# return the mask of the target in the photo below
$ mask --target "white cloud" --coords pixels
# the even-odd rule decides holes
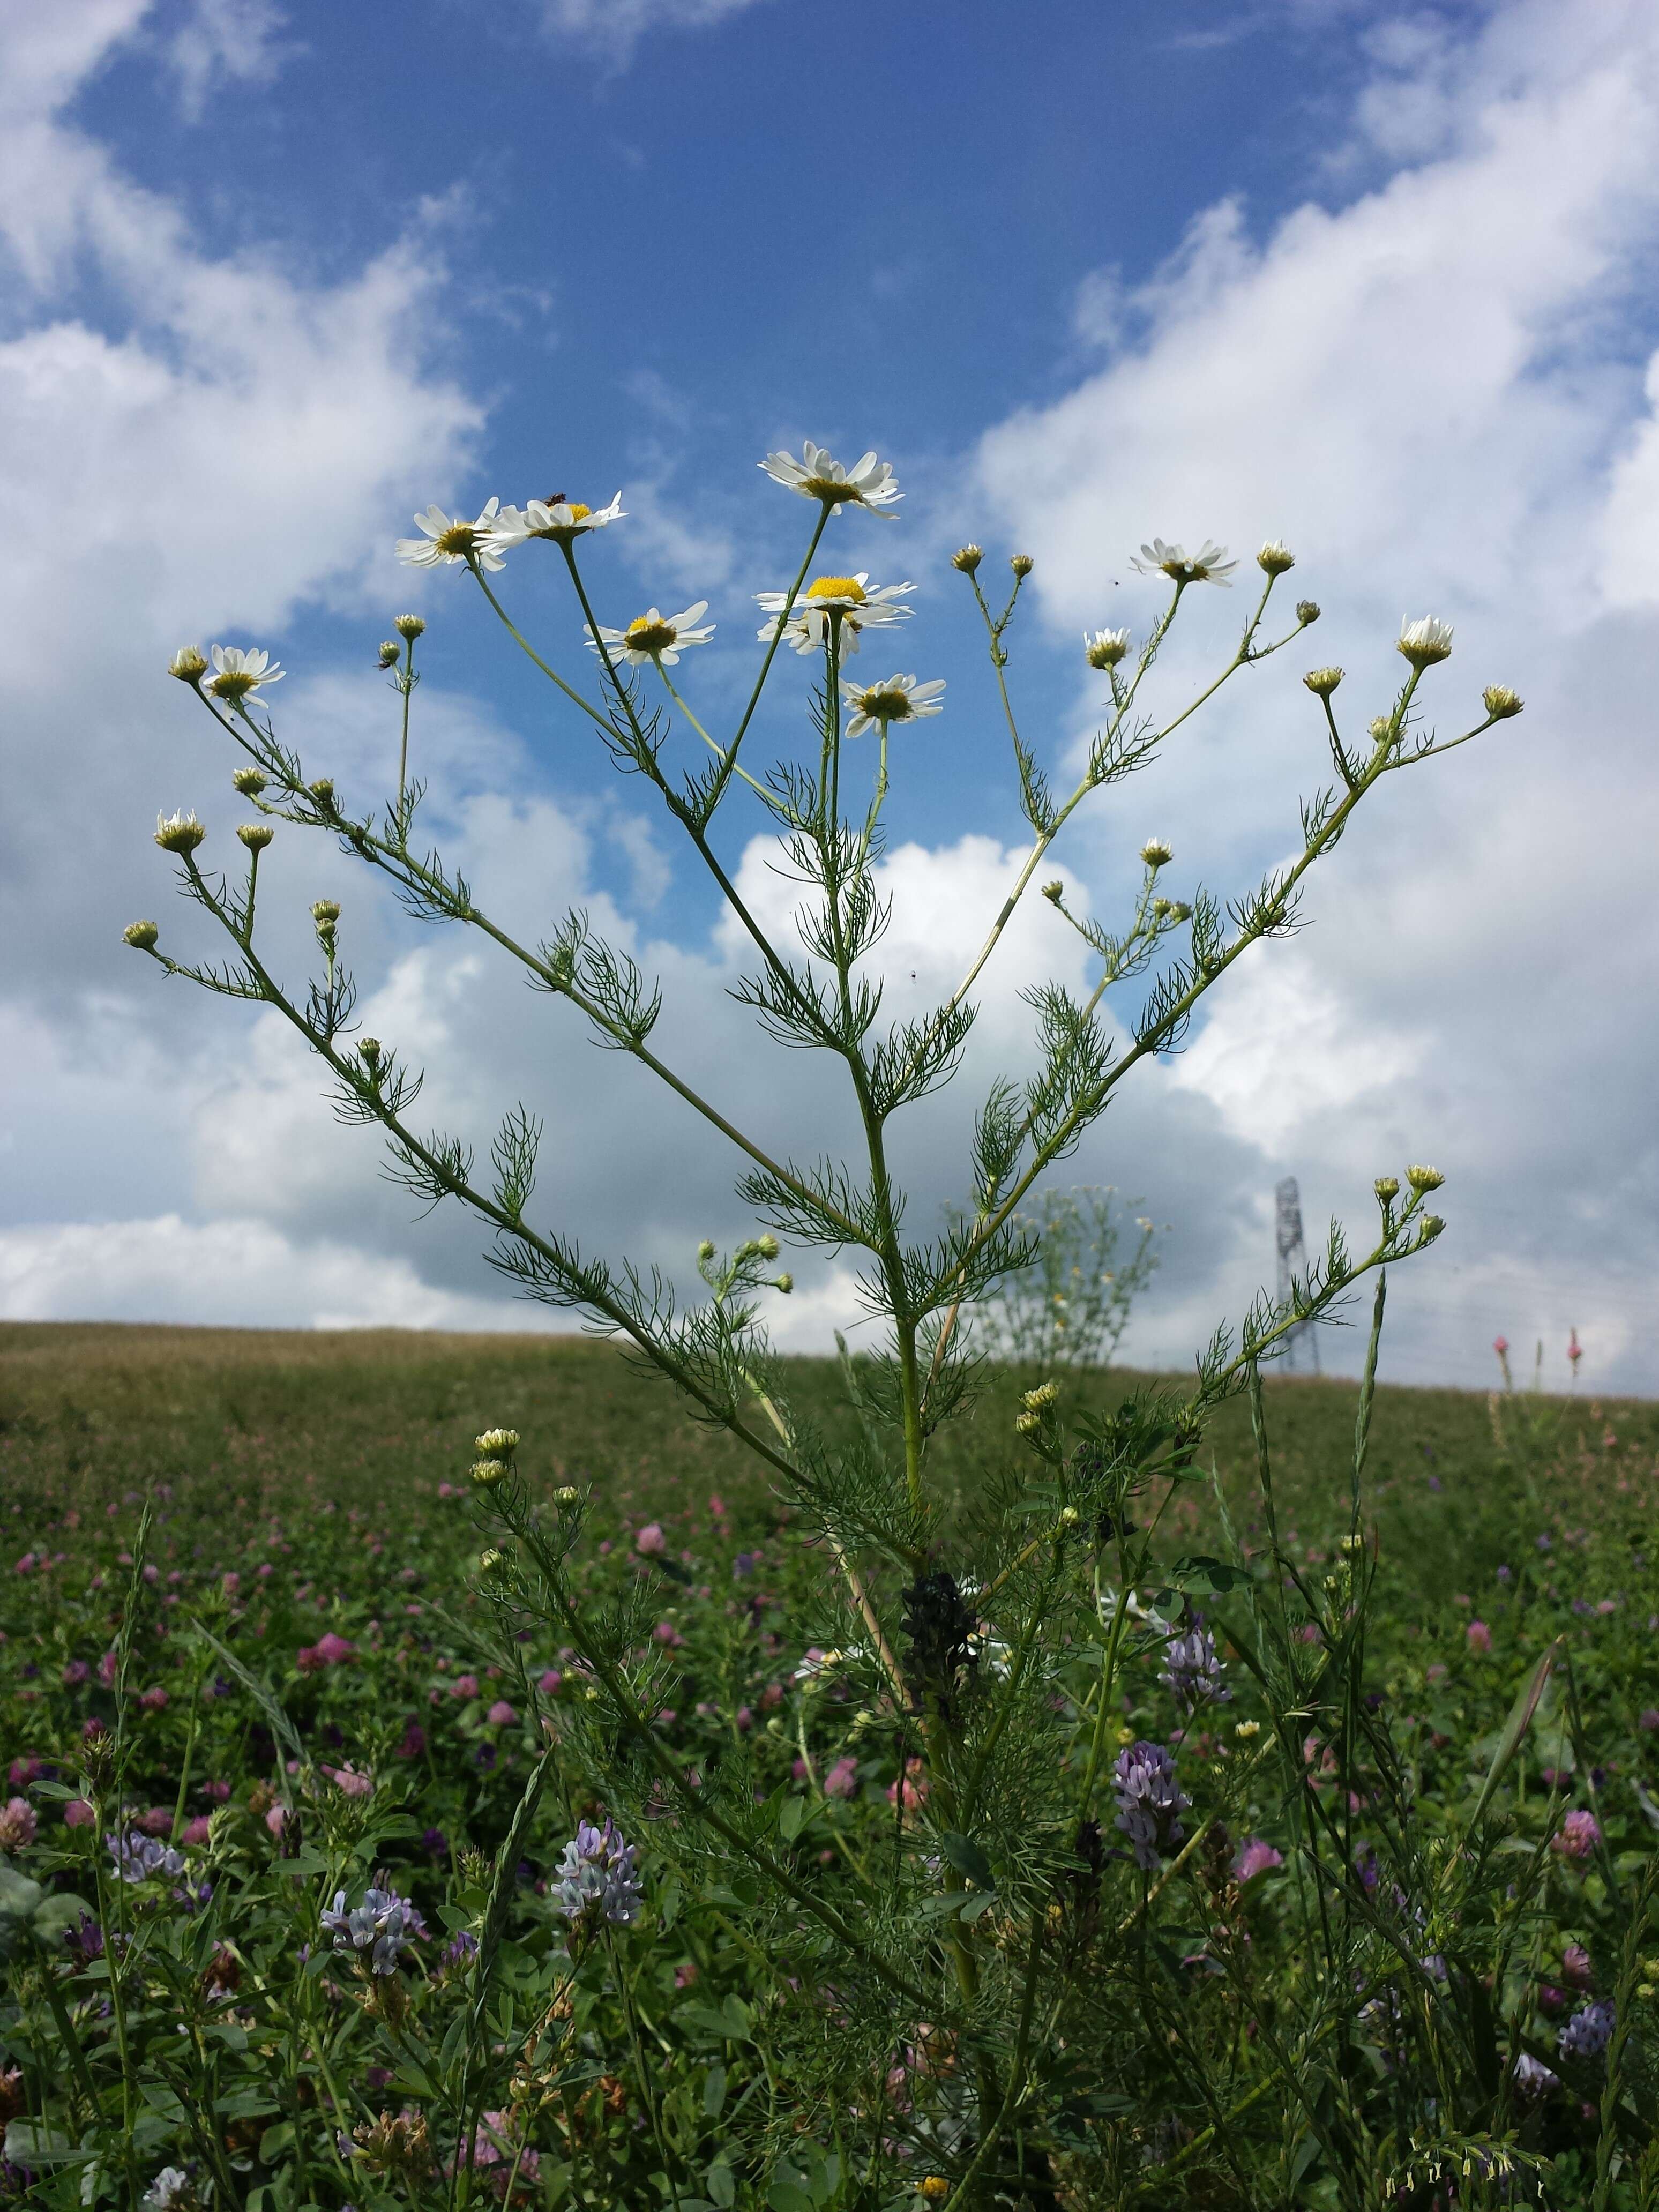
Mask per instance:
[[[1400,672],[1389,645],[1402,609],[1454,618],[1458,649],[1427,691],[1430,713],[1450,735],[1495,678],[1517,683],[1529,713],[1447,763],[1397,780],[1312,883],[1306,937],[1255,954],[1176,1070],[1175,1088],[1207,1100],[1236,1139],[1259,1148],[1258,1192],[1287,1168],[1300,1171],[1308,1212],[1339,1206],[1363,1232],[1370,1175],[1426,1152],[1449,1170],[1447,1244],[1396,1289],[1395,1372],[1478,1380],[1490,1334],[1577,1327],[1597,1342],[1598,1382],[1659,1382],[1643,1272],[1659,1218],[1650,1102],[1659,1074],[1650,1024],[1630,1016],[1659,957],[1649,886],[1659,798],[1649,738],[1659,583],[1650,515],[1659,484],[1659,359],[1647,363],[1631,313],[1659,236],[1659,20],[1635,4],[1595,9],[1564,48],[1556,10],[1523,0],[1459,36],[1444,21],[1385,40],[1356,122],[1355,159],[1393,172],[1343,206],[1301,206],[1258,240],[1233,200],[1200,213],[1170,266],[1127,296],[1108,281],[1095,335],[1116,348],[1105,367],[1052,406],[1020,413],[985,438],[983,481],[1038,565],[1033,582],[1057,631],[1105,617],[1100,583],[1143,535],[1218,536],[1241,548],[1283,534],[1302,557],[1287,593],[1307,591],[1328,610],[1317,637],[1236,682],[1133,795],[1109,794],[1095,837],[1132,831],[1152,793],[1182,863],[1234,886],[1283,854],[1288,797],[1322,775],[1318,713],[1295,679],[1315,659],[1346,663],[1343,720],[1362,728]],[[1206,593],[1158,672],[1171,704],[1226,653],[1237,607]],[[1251,1240],[1223,1253],[1212,1290],[1233,1310],[1261,1261]],[[1138,583],[1114,597],[1110,617],[1146,628],[1154,595]]]
[[[756,4],[757,0],[537,0],[549,31],[606,46],[625,57],[642,33],[660,29],[690,29],[710,27]]]
[[[69,1314],[89,1319],[167,1322],[236,1327],[494,1329],[546,1326],[501,1298],[474,1297],[429,1285],[406,1258],[375,1256],[352,1244],[325,1239],[298,1243],[259,1218],[226,1217],[192,1225],[176,1215],[0,1230],[0,1315],[9,1320],[49,1319]]]

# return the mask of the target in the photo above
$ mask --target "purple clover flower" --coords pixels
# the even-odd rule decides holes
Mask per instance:
[[[1564,2027],[1559,2039],[1559,2048],[1563,2057],[1586,2061],[1600,2056],[1605,2051],[1615,2027],[1615,2006],[1611,2000],[1595,2000],[1584,2006]]]
[[[599,1916],[614,1923],[629,1924],[635,1918],[644,1893],[635,1871],[636,1847],[627,1844],[609,1817],[603,1829],[580,1821],[575,1838],[567,1843],[556,1873],[556,1896],[557,1907],[572,1923],[590,1923]]]
[[[1223,1682],[1223,1669],[1212,1636],[1198,1616],[1188,1633],[1172,1638],[1166,1650],[1166,1668],[1158,1679],[1170,1689],[1184,1714],[1190,1717],[1201,1703],[1229,1701],[1231,1693]]]
[[[440,1956],[440,1966],[442,1971],[456,1972],[466,1967],[476,1955],[479,1947],[477,1936],[468,1930],[463,1929],[456,1932],[444,1948]]]
[[[372,1973],[387,1977],[397,1970],[402,1948],[426,1931],[418,1912],[393,1892],[370,1887],[360,1905],[345,1910],[346,1891],[337,1891],[332,1908],[324,1910],[320,1917],[322,1928],[331,1936],[336,1954],[368,1952]]]
[[[1115,1769],[1115,1785],[1119,1808],[1116,1826],[1130,1839],[1139,1867],[1152,1872],[1185,1835],[1178,1815],[1190,1802],[1178,1787],[1172,1758],[1166,1747],[1141,1739],[1119,1754]]]
[[[184,1873],[185,1863],[181,1854],[157,1838],[148,1836],[137,1827],[129,1829],[125,1836],[109,1835],[106,1838],[115,1871],[123,1881],[134,1885],[158,1876],[174,1878]]]

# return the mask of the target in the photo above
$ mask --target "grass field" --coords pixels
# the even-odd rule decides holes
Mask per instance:
[[[839,1590],[756,1471],[609,1345],[582,1339],[277,1333],[9,1324],[0,1335],[0,1718],[13,1795],[0,1814],[0,2112],[12,2122],[0,2191],[59,2205],[140,2203],[158,2167],[182,2176],[172,2203],[272,2212],[495,2200],[545,2206],[921,2207],[918,2177],[956,2156],[915,2081],[856,2185],[830,2132],[801,2117],[813,2072],[788,1976],[744,1928],[744,1896],[698,1881],[642,1784],[630,1801],[647,1833],[644,1916],[584,1957],[566,1945],[556,1877],[560,1839],[621,1786],[582,1717],[582,1670],[556,1630],[482,1597],[469,1463],[481,1428],[515,1428],[531,1492],[592,1492],[577,1572],[586,1603],[635,1607],[661,1739],[693,1772],[738,1771],[833,1898],[890,1838],[907,1752],[902,1717],[857,1716],[850,1689],[817,1687],[803,1650],[845,1634]],[[1551,1648],[1571,1659],[1571,1697],[1551,1693],[1501,1798],[1506,1844],[1540,1871],[1522,1946],[1502,1925],[1503,1869],[1468,1909],[1468,1963],[1436,1925],[1453,1980],[1500,2016],[1509,2071],[1464,2075],[1443,2056],[1422,2113],[1533,2160],[1553,2205],[1646,2206],[1631,2176],[1658,2173],[1659,2072],[1632,2033],[1606,2094],[1601,2055],[1562,2045],[1566,2022],[1605,2000],[1639,2013],[1632,1907],[1659,1818],[1659,1572],[1649,1559],[1659,1492],[1659,1406],[1383,1389],[1364,1480],[1376,1565],[1364,1676],[1390,1729],[1410,1823],[1386,1839],[1360,1794],[1352,1866],[1422,1864],[1464,1820],[1517,1688]],[[1234,1686],[1226,1728],[1180,1729],[1149,1644],[1123,1695],[1123,1733],[1170,1739],[1195,1809],[1273,1863],[1226,1908],[1249,1917],[1268,2022],[1318,1984],[1280,1789],[1227,1761],[1233,1718],[1273,1720],[1240,1663],[1241,1616],[1216,1612]],[[1206,2117],[1138,2029],[1114,2045],[1115,2090],[1053,2153],[1064,2207],[1158,2202],[1157,2158],[1196,2159]],[[1357,1394],[1347,1383],[1279,1378],[1264,1393],[1284,1555],[1314,1587],[1340,1572]],[[1248,1408],[1225,1407],[1170,1508],[1165,1548],[1264,1558]],[[1182,2168],[1193,2203],[1358,2203],[1316,2129],[1263,2106],[1227,2159],[1295,2178],[1293,2196],[1241,2194],[1215,2154]],[[1014,1463],[1018,1376],[993,1374],[938,1462],[969,1552],[976,1499]],[[414,1914],[389,1984],[330,1949],[323,1907],[372,1877]],[[1367,2089],[1329,2088],[1364,2142],[1406,2078],[1369,2029],[1345,2047]],[[1202,1986],[1168,2018],[1245,2082],[1249,2045]],[[793,1404],[834,1431],[838,1378],[830,1364],[799,1361],[785,1378]],[[1185,1991],[1193,1915],[1210,1911],[1195,1862],[1190,1898],[1170,1890],[1166,1950]],[[1087,1702],[1061,1664],[1048,1703],[1063,1770]],[[522,2085],[552,2021],[565,2054],[538,2105]],[[179,1865],[118,1881],[123,1834]],[[545,1741],[561,1755],[533,1822],[520,1808]],[[1079,1381],[1078,1404],[1114,1405],[1134,1377]],[[1556,2086],[1517,2104],[1514,2069],[1525,2054]],[[489,2014],[468,2012],[480,1937],[491,1973]]]

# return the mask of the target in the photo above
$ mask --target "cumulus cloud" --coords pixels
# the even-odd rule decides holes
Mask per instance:
[[[1361,729],[1401,673],[1389,647],[1402,611],[1455,620],[1457,650],[1425,690],[1428,714],[1447,736],[1479,717],[1482,683],[1513,680],[1529,698],[1528,718],[1388,788],[1315,882],[1298,945],[1261,950],[1196,1037],[1174,1079],[1256,1152],[1258,1191],[1287,1170],[1301,1173],[1306,1212],[1338,1206],[1363,1229],[1369,1176],[1426,1152],[1449,1170],[1447,1243],[1396,1289],[1395,1373],[1474,1379],[1487,1338],[1580,1328],[1603,1384],[1659,1382],[1646,1265],[1659,1213],[1650,1101],[1657,1075],[1651,1025],[1630,1016],[1659,951],[1647,883],[1659,804],[1648,738],[1659,594],[1650,511],[1659,477],[1658,380],[1630,312],[1659,232],[1659,27],[1645,8],[1599,9],[1566,54],[1554,11],[1528,1],[1460,29],[1443,21],[1380,40],[1348,150],[1350,172],[1383,166],[1383,179],[1331,205],[1304,204],[1260,235],[1236,199],[1200,212],[1170,264],[1133,291],[1109,277],[1086,293],[1080,313],[1109,357],[1072,392],[994,428],[980,449],[983,481],[1035,556],[1041,605],[1057,628],[1103,619],[1103,578],[1142,535],[1290,539],[1302,561],[1287,592],[1310,591],[1328,611],[1293,661],[1246,672],[1147,781],[1188,865],[1231,889],[1292,847],[1289,796],[1322,775],[1319,712],[1295,680],[1315,659],[1346,664],[1342,719]],[[1235,610],[1207,593],[1160,671],[1171,702],[1225,653]],[[1231,1305],[1261,1267],[1255,1243],[1224,1254],[1212,1287]],[[1138,584],[1110,611],[1146,629],[1154,595]],[[1100,810],[1121,836],[1146,793]]]

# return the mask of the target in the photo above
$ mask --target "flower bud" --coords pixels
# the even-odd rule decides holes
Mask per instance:
[[[1256,556],[1257,564],[1269,577],[1277,577],[1295,566],[1295,556],[1281,541],[1265,542]]]
[[[1175,923],[1185,922],[1190,918],[1192,908],[1188,903],[1182,902],[1172,902],[1169,908],[1169,919]]]
[[[958,549],[951,556],[952,566],[959,571],[970,575],[975,572],[982,558],[981,548],[976,544],[969,543]]]
[[[1051,1379],[1022,1394],[1020,1403],[1025,1410],[1040,1412],[1052,1407],[1059,1399],[1060,1387],[1057,1382]]]
[[[1403,623],[1395,647],[1419,672],[1448,658],[1452,651],[1453,628],[1439,617],[1428,617]]]
[[[769,1261],[775,1259],[778,1255],[780,1248],[776,1237],[769,1232],[765,1232],[755,1242],[755,1249],[760,1256]]]
[[[1023,1436],[1030,1436],[1039,1432],[1042,1427],[1042,1416],[1036,1412],[1027,1411],[1019,1414],[1014,1424],[1017,1432]]]
[[[310,793],[320,807],[327,811],[331,811],[334,804],[335,787],[332,779],[325,777],[317,780],[307,787]]]
[[[240,842],[252,853],[256,853],[268,847],[274,839],[274,830],[269,824],[264,823],[240,824],[235,833]]]
[[[1152,910],[1155,918],[1160,921],[1167,920],[1172,910],[1172,902],[1162,896],[1158,896],[1152,902]]]
[[[1106,670],[1117,665],[1126,656],[1129,635],[1127,629],[1115,631],[1109,629],[1085,633],[1085,659],[1091,668]]]
[[[1385,1207],[1391,1205],[1399,1194],[1400,1185],[1398,1178],[1385,1176],[1376,1179],[1373,1188],[1379,1203]]]
[[[1524,702],[1511,688],[1501,685],[1487,686],[1483,693],[1483,702],[1489,715],[1494,720],[1508,719],[1522,711]]]
[[[319,934],[331,933],[340,917],[341,908],[337,902],[325,898],[313,902],[310,910]]]
[[[243,797],[257,798],[267,787],[267,778],[260,769],[251,765],[238,769],[232,775],[233,787]]]
[[[1304,627],[1310,625],[1320,618],[1321,610],[1317,603],[1311,600],[1297,601],[1295,611],[1299,624]]]
[[[787,1295],[792,1292],[794,1286],[793,1275],[787,1272],[775,1278],[775,1287],[781,1292]]]
[[[1380,744],[1389,741],[1393,737],[1395,726],[1391,717],[1380,715],[1373,719],[1368,726],[1368,732],[1374,743]]]
[[[1430,1213],[1420,1217],[1419,1227],[1419,1243],[1425,1244],[1438,1237],[1446,1225],[1443,1218]]]
[[[506,1556],[499,1548],[490,1547],[480,1554],[479,1567],[483,1573],[489,1574],[500,1569],[507,1564]]]
[[[1234,1733],[1237,1739],[1245,1741],[1251,1741],[1261,1733],[1261,1724],[1258,1721],[1249,1719],[1235,1723]]]
[[[411,641],[423,633],[426,627],[424,618],[416,614],[408,613],[394,617],[393,627],[404,640]]]
[[[401,647],[396,641],[383,641],[378,649],[378,660],[380,667],[384,670],[394,666],[401,657]]]
[[[207,671],[208,662],[199,649],[194,647],[178,648],[168,665],[168,673],[181,681],[196,686]]]
[[[1041,896],[1057,905],[1063,897],[1064,885],[1060,879],[1054,879],[1042,885]]]
[[[159,927],[151,921],[142,920],[127,926],[123,933],[124,942],[133,948],[148,951],[154,947],[159,938]]]
[[[1414,1192],[1421,1195],[1438,1188],[1443,1184],[1445,1178],[1443,1173],[1433,1166],[1419,1165],[1408,1165],[1406,1173],[1407,1182]]]
[[[1080,1518],[1079,1509],[1073,1505],[1067,1505],[1062,1509],[1059,1517],[1061,1525],[1068,1527],[1075,1525]]]
[[[520,1441],[519,1433],[509,1429],[497,1428],[486,1431],[475,1437],[475,1449],[483,1455],[492,1456],[510,1453],[516,1449]]]
[[[701,1241],[697,1248],[697,1257],[700,1262],[706,1263],[715,1257],[716,1247],[713,1241],[706,1238]]]
[[[502,1461],[493,1457],[477,1461],[471,1469],[471,1480],[479,1486],[486,1488],[495,1486],[506,1476],[507,1468]]]
[[[1344,678],[1345,671],[1339,666],[1327,666],[1307,672],[1303,678],[1304,685],[1316,695],[1327,699],[1333,694]]]
[[[154,841],[164,850],[181,854],[191,854],[205,837],[204,827],[192,811],[179,811],[170,817],[159,817]]]
[[[360,1041],[357,1048],[358,1053],[370,1073],[374,1073],[379,1065],[382,1056],[382,1048],[379,1040],[371,1036],[366,1036]]]
[[[1035,563],[1031,556],[1023,554],[1011,556],[1010,565],[1017,579],[1022,580],[1032,572]]]
[[[575,1504],[578,1499],[579,1493],[575,1486],[568,1485],[559,1487],[554,1493],[554,1501],[559,1505],[568,1507]]]
[[[1139,857],[1147,867],[1157,870],[1169,864],[1172,859],[1172,849],[1162,839],[1152,838],[1144,844],[1139,852]]]

